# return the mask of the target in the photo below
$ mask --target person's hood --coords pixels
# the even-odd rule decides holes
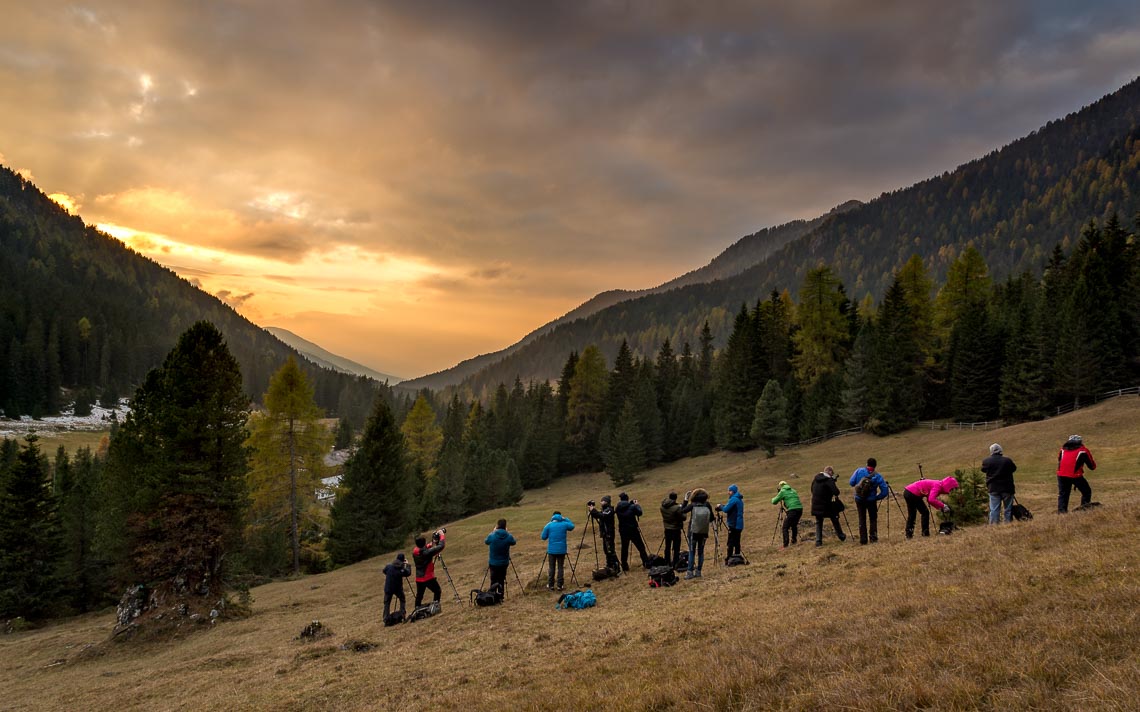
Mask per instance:
[[[824,472],[818,472],[812,481],[816,482],[824,480],[831,480],[832,478]]]
[[[734,495],[738,494],[739,493],[739,489],[737,485],[735,484],[731,484],[728,488],[728,492],[729,492]]]
[[[702,502],[707,501],[708,497],[707,491],[701,488],[697,488],[692,491],[691,501],[698,502]]]
[[[779,489],[790,488],[790,485],[785,481],[781,481],[777,484]]]
[[[497,539],[505,539],[511,536],[507,530],[501,529],[496,529],[492,532],[492,536]]]
[[[666,497],[661,504],[662,509],[672,508],[673,505],[680,506],[677,501]]]
[[[941,486],[943,491],[947,492],[951,491],[955,489],[960,485],[957,479],[953,477],[945,477],[941,482]]]
[[[564,520],[564,517],[560,514],[554,514],[551,518],[552,523],[553,522],[559,522]]]

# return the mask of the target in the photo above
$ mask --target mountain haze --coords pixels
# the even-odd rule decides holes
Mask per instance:
[[[393,385],[401,382],[401,378],[380,372],[346,358],[336,355],[284,328],[268,326],[264,329],[284,343],[295,349],[308,360],[323,368],[343,373],[362,376]]]
[[[730,277],[641,296],[615,304],[586,317],[551,328],[505,357],[464,380],[460,388],[482,397],[501,382],[556,379],[569,353],[595,343],[611,363],[622,340],[627,340],[636,355],[653,355],[667,337],[677,351],[684,341],[695,345],[701,327],[707,320],[717,345],[723,344],[741,304],[752,304],[774,291],[797,291],[807,271],[823,263],[833,268],[853,300],[881,296],[896,272],[914,253],[921,257],[936,285],[944,280],[948,266],[971,244],[981,253],[995,279],[1027,271],[1039,272],[1056,244],[1068,249],[1091,218],[1103,219],[1115,213],[1130,221],[1140,207],[1140,194],[1135,181],[1140,165],[1140,82],[1134,81],[1111,95],[959,168],[831,216],[785,242],[760,263]]]

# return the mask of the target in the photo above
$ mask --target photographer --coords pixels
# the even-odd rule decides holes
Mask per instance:
[[[983,460],[980,469],[986,476],[986,483],[989,496],[989,524],[1001,524],[1003,512],[1005,523],[1012,523],[1012,508],[1015,491],[1014,479],[1013,475],[1017,468],[1011,458],[1005,456],[1001,444],[994,443],[989,447],[990,456]]]
[[[620,562],[616,554],[615,537],[615,512],[611,504],[611,498],[608,494],[601,498],[601,509],[596,508],[595,504],[592,500],[587,503],[588,515],[598,523],[599,534],[601,538],[606,561],[606,567],[615,572],[620,571]]]
[[[670,492],[662,502],[661,509],[664,531],[664,557],[671,566],[675,567],[679,558],[681,548],[681,535],[686,517],[681,511],[681,506],[677,501],[678,496],[676,492]]]
[[[913,538],[916,515],[921,512],[921,530],[924,537],[930,535],[929,526],[930,514],[928,504],[938,509],[945,515],[949,515],[951,509],[949,505],[942,502],[937,498],[943,494],[947,494],[959,486],[957,479],[953,477],[948,477],[941,480],[921,479],[905,487],[904,492],[904,500],[907,506],[907,518],[905,530],[905,535],[907,539]]]
[[[689,557],[688,568],[685,578],[690,579],[702,576],[705,544],[709,535],[709,529],[714,516],[712,507],[708,501],[708,493],[704,489],[698,488],[686,494],[684,502],[680,510],[682,514],[690,514],[689,523]]]
[[[877,463],[876,458],[868,458],[866,466],[856,469],[849,480],[849,485],[854,488],[854,499],[858,513],[860,545],[878,542],[877,529],[878,502],[889,495],[889,487],[882,474],[876,471]]]
[[[575,526],[572,521],[562,516],[560,512],[554,511],[550,522],[546,524],[541,533],[541,540],[548,541],[547,552],[550,562],[547,589],[553,591],[557,581],[557,590],[563,590],[564,582],[564,565],[567,552],[567,532],[572,531]]]
[[[840,494],[835,479],[834,470],[829,466],[816,475],[811,485],[812,497],[811,513],[816,518],[816,526],[815,547],[823,547],[823,521],[829,518],[837,537],[842,543],[847,538],[839,522],[839,514],[841,510],[837,508],[837,501]]]
[[[432,533],[433,546],[428,547],[424,536],[417,537],[415,541],[416,545],[412,552],[416,570],[416,591],[415,606],[418,607],[422,605],[424,593],[428,590],[433,592],[435,603],[441,600],[441,588],[435,577],[434,564],[435,557],[442,552],[445,546],[445,534],[446,530],[441,528]]]
[[[716,510],[723,513],[729,530],[727,545],[726,559],[735,555],[742,555],[741,548],[741,537],[744,524],[744,505],[743,498],[736,483],[728,486],[729,500],[723,505],[717,505]]]
[[[510,563],[510,548],[517,543],[515,538],[507,530],[507,520],[499,519],[495,529],[485,538],[485,543],[489,548],[489,556],[488,565],[490,572],[490,579],[491,589],[498,585],[500,591],[504,591],[508,567]]]
[[[407,562],[404,552],[399,552],[394,561],[385,566],[382,572],[385,576],[384,595],[384,620],[387,621],[390,615],[391,602],[393,597],[398,598],[400,618],[403,619],[406,611],[406,602],[403,584],[403,579],[411,575],[411,567]]]
[[[785,481],[781,481],[778,486],[778,491],[771,501],[773,505],[783,504],[786,514],[783,521],[782,531],[783,549],[789,545],[789,533],[791,544],[796,544],[798,539],[798,525],[803,512],[802,504],[797,491]]]
[[[618,529],[621,539],[621,564],[623,572],[628,572],[628,553],[631,544],[636,548],[641,558],[643,567],[646,567],[648,555],[642,539],[638,520],[643,513],[642,509],[637,500],[630,500],[626,493],[622,491],[619,495],[619,502],[615,510],[618,523]]]

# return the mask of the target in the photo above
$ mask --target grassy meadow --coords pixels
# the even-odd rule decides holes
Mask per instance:
[[[662,539],[658,504],[669,491],[705,486],[720,503],[730,482],[739,484],[747,502],[743,547],[753,564],[726,570],[715,565],[709,540],[704,578],[650,590],[642,570],[596,585],[598,607],[583,611],[558,611],[547,591],[521,594],[511,573],[505,605],[474,610],[465,596],[482,581],[487,556],[483,540],[501,515],[519,540],[514,559],[519,574],[532,585],[545,551],[538,532],[556,508],[577,522],[571,546],[582,540],[586,500],[617,492],[602,473],[565,478],[542,490],[527,492],[521,506],[481,514],[449,525],[445,560],[464,603],[457,605],[441,566],[436,568],[445,592],[443,614],[426,621],[384,629],[381,619],[384,556],[327,574],[255,588],[252,616],[168,642],[106,644],[113,616],[99,613],[50,624],[41,629],[0,636],[0,682],[5,710],[174,710],[666,709],[1135,709],[1140,688],[1140,418],[1140,399],[1121,398],[1059,418],[986,432],[913,430],[893,437],[851,436],[764,459],[760,453],[719,453],[647,471],[628,490],[647,510],[642,525],[650,549]],[[1037,515],[1033,522],[967,529],[950,536],[905,541],[898,509],[880,510],[880,544],[864,547],[827,536],[821,550],[807,542],[783,551],[771,543],[777,511],[769,503],[779,480],[787,479],[808,503],[810,477],[829,463],[839,473],[845,501],[852,502],[845,478],[871,455],[898,491],[918,476],[918,461],[929,478],[979,464],[996,440],[1017,463],[1018,499]],[[1081,433],[1101,468],[1089,475],[1100,509],[1057,517],[1054,470],[1057,449],[1070,433]],[[294,638],[315,618],[332,630],[332,637],[306,644]],[[595,558],[588,530],[578,569],[587,576]],[[805,515],[800,533],[811,530],[815,521]]]

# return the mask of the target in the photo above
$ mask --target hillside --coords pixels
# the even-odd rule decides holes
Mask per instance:
[[[659,294],[684,286],[711,282],[736,275],[761,262],[783,246],[819,227],[826,220],[860,205],[859,201],[848,201],[830,211],[825,215],[809,221],[798,220],[771,228],[766,228],[739,239],[703,267],[693,270],[656,287],[640,290],[610,290],[598,294],[564,315],[534,330],[506,349],[465,360],[451,368],[404,382],[405,387],[439,389],[457,384],[504,359],[558,326],[589,317],[612,306],[648,295]]]
[[[914,709],[1131,709],[1140,686],[1140,612],[1139,549],[1132,544],[1140,533],[1138,399],[1126,396],[1059,418],[986,432],[914,430],[881,440],[861,434],[759,460],[755,453],[720,453],[651,470],[628,490],[647,507],[642,526],[651,549],[662,536],[656,505],[666,492],[705,485],[718,497],[731,481],[739,484],[748,504],[743,546],[753,565],[723,570],[707,560],[704,578],[661,590],[648,589],[640,572],[596,585],[600,605],[588,611],[556,611],[549,593],[520,595],[512,573],[505,606],[488,610],[457,605],[441,569],[445,605],[441,617],[392,629],[381,626],[383,557],[323,575],[254,588],[254,616],[175,642],[95,647],[109,635],[111,615],[91,615],[0,638],[0,680],[9,710],[273,709],[277,710],[468,709]],[[783,552],[770,545],[776,513],[767,501],[782,478],[806,493],[809,475],[829,463],[845,477],[870,454],[898,489],[917,476],[916,459],[930,477],[978,463],[995,439],[1017,463],[1019,500],[1037,515],[1034,521],[996,528],[974,527],[951,536],[903,541],[898,510],[881,512],[882,541],[872,548],[837,542],[827,534],[822,550],[804,543]],[[543,555],[537,532],[555,508],[579,521],[586,500],[614,490],[601,474],[562,478],[547,489],[528,492],[520,507],[480,514],[448,526],[447,565],[461,596],[479,584],[486,559],[483,537],[503,515],[520,541],[514,557],[519,575],[533,582]],[[1090,476],[1100,510],[1055,516],[1054,448],[1071,432],[1081,432],[1101,467]],[[333,637],[309,644],[293,639],[314,618],[331,628]],[[592,537],[579,525],[570,542],[584,541],[581,570],[593,568]]]
[[[775,291],[797,291],[807,271],[823,263],[833,268],[852,299],[879,298],[897,270],[914,254],[920,255],[936,284],[943,282],[949,265],[971,244],[980,252],[996,282],[1027,270],[1039,273],[1055,245],[1072,246],[1090,219],[1102,219],[1116,212],[1127,222],[1140,208],[1136,179],[1140,163],[1140,81],[1134,81],[1118,91],[1003,148],[946,173],[840,213],[777,250],[768,259],[732,277],[627,300],[582,319],[553,328],[461,384],[477,396],[513,379],[556,379],[569,352],[596,343],[611,363],[623,339],[640,355],[653,354],[668,337],[676,347],[686,341],[695,345],[701,327],[708,320],[717,347],[723,345],[741,303],[751,304]]]
[[[52,414],[62,407],[60,388],[110,402],[130,393],[148,371],[160,363],[182,332],[198,320],[210,320],[223,332],[229,348],[241,365],[245,390],[253,399],[261,399],[270,377],[295,350],[236,313],[232,308],[165,268],[70,215],[21,176],[0,165],[0,361],[5,367],[0,383],[0,408],[7,416]],[[378,383],[304,363],[314,385],[319,406],[362,424]]]
[[[330,370],[373,379],[379,382],[394,385],[400,382],[401,378],[380,372],[341,356],[336,355],[284,328],[268,326],[265,330],[284,343],[296,350],[307,359],[316,365]]]

